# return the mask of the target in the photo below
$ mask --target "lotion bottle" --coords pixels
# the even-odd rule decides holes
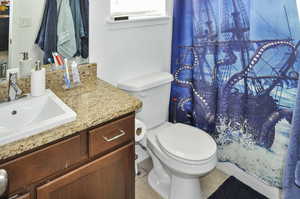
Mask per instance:
[[[46,90],[46,75],[45,68],[42,68],[41,65],[40,61],[37,61],[36,64],[36,66],[34,70],[32,70],[31,77],[31,95],[34,97],[36,97],[44,95]]]

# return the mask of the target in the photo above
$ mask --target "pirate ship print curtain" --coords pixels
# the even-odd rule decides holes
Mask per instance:
[[[285,159],[288,148],[293,112],[295,105],[299,68],[298,52],[300,35],[299,19],[295,0],[175,0],[172,57],[172,70],[175,80],[172,85],[170,109],[170,120],[193,125],[210,133],[215,139],[218,145],[218,155],[219,161],[230,162],[236,165],[249,174],[272,186],[282,187],[282,177]]]

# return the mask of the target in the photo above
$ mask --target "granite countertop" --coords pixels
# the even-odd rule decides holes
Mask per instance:
[[[142,106],[142,102],[104,81],[97,79],[85,82],[82,86],[65,91],[66,90],[52,90],[55,94],[77,113],[77,118],[74,122],[68,123],[54,129],[49,130],[27,138],[11,143],[0,146],[0,160],[3,160],[44,145],[89,128],[103,123],[135,111]]]

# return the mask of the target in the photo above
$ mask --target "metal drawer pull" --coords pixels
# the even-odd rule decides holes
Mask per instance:
[[[127,134],[126,133],[126,132],[120,129],[119,128],[119,132],[122,134],[116,135],[117,136],[110,138],[105,137],[107,136],[103,136],[103,139],[107,142],[111,142]]]

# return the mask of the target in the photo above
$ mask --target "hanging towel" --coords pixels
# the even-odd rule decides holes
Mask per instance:
[[[38,35],[35,42],[44,52],[44,63],[47,64],[48,62],[48,58],[52,58],[52,52],[56,52],[57,50],[57,20],[58,22],[57,13],[57,1],[55,0],[47,0],[45,5],[45,9],[40,29],[38,33]]]
[[[85,34],[84,35],[81,39],[81,56],[84,58],[88,58],[89,54],[89,0],[80,0],[80,4],[82,20],[84,31]]]
[[[81,4],[80,0],[69,0],[74,23],[75,36],[76,40],[76,44],[77,50],[76,55],[80,55],[81,53],[81,38],[85,36],[85,32],[84,30],[82,18],[81,11]]]
[[[75,31],[74,27],[74,23],[69,0],[58,0],[58,12],[57,33],[58,37],[57,46],[57,50],[59,54],[66,58],[70,58],[74,56],[75,55],[77,50],[76,45]]]
[[[296,103],[296,107],[294,111],[293,122],[293,126],[292,131],[290,137],[290,141],[287,159],[284,176],[283,188],[284,192],[284,198],[287,199],[298,199],[300,196],[300,82],[299,80],[297,99]]]

